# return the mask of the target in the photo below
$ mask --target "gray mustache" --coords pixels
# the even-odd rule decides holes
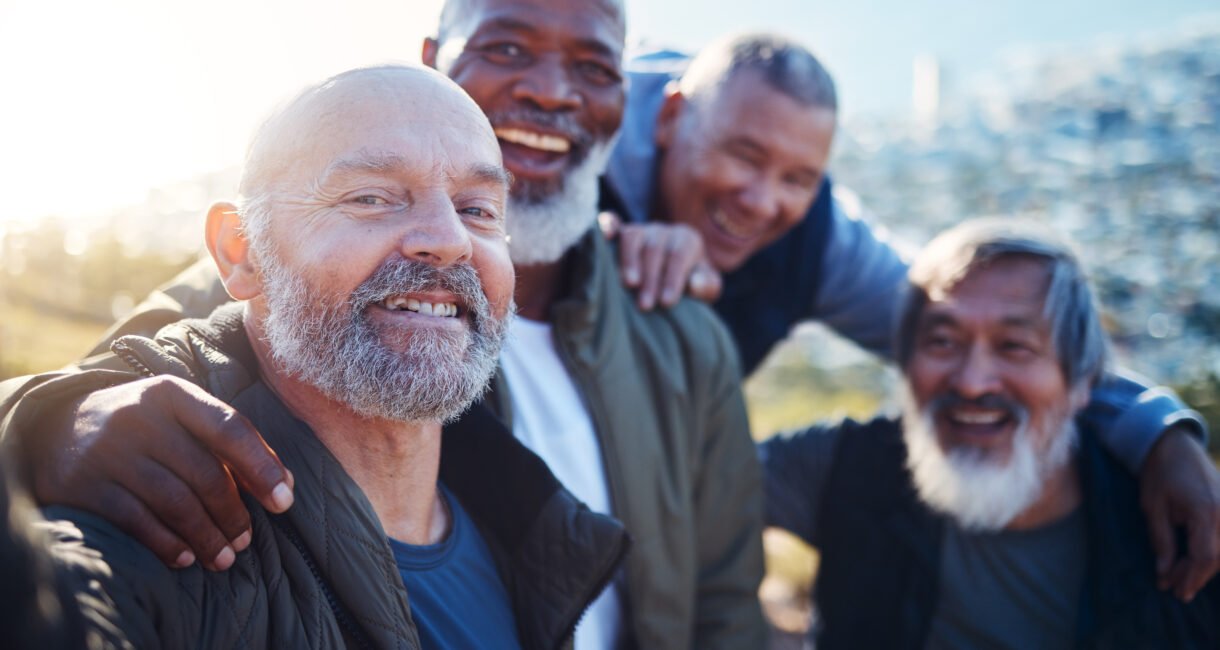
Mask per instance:
[[[519,107],[495,112],[488,114],[488,119],[493,126],[500,126],[510,123],[530,124],[562,133],[578,149],[586,149],[591,146],[594,140],[593,136],[579,124],[571,114],[560,112],[552,112],[523,107]]]
[[[995,394],[985,394],[977,398],[966,398],[954,392],[950,392],[933,399],[928,405],[930,412],[934,414],[938,413],[945,409],[969,406],[981,409],[994,410],[1004,410],[1008,412],[1019,421],[1025,421],[1027,417],[1027,411],[1024,406],[1014,400]]]
[[[368,305],[380,302],[391,296],[406,293],[439,290],[453,293],[459,299],[459,308],[464,308],[475,320],[489,318],[490,307],[481,285],[477,271],[466,263],[443,267],[439,267],[407,259],[398,258],[386,261],[367,279],[359,285],[350,297],[353,314],[361,313]]]

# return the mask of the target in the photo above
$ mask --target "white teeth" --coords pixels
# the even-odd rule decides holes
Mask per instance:
[[[395,296],[386,299],[383,303],[386,309],[392,311],[405,310],[419,313],[423,315],[442,317],[455,317],[458,311],[455,303],[433,303],[425,302],[412,298],[406,298],[399,296]]]
[[[733,223],[722,210],[716,209],[710,216],[711,220],[719,227],[725,231],[731,236],[743,239],[751,237],[754,234],[750,231],[742,228]]]
[[[955,421],[965,424],[978,425],[986,425],[995,424],[1003,420],[1006,415],[1004,411],[993,411],[969,412],[955,411],[951,414]]]
[[[551,135],[538,133],[514,128],[502,128],[494,130],[497,137],[508,142],[545,151],[559,153],[567,153],[571,147],[570,142],[563,138]]]

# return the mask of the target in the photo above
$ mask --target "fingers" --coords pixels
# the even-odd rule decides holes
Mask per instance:
[[[605,238],[611,240],[617,236],[622,222],[618,215],[614,212],[610,211],[601,211],[597,217],[599,226]]]
[[[108,482],[95,488],[93,495],[98,499],[96,504],[74,503],[66,504],[90,510],[99,506],[106,514],[107,520],[148,548],[169,567],[184,568],[196,562],[196,557],[184,541],[172,532],[123,486]]]
[[[1220,526],[1216,521],[1213,513],[1200,513],[1200,520],[1193,520],[1188,527],[1188,558],[1181,576],[1172,581],[1175,595],[1185,602],[1190,602],[1198,592],[1217,572],[1220,566]]]
[[[699,235],[692,230],[687,228],[671,234],[670,240],[664,252],[665,257],[663,275],[659,288],[659,301],[663,306],[672,307],[681,299],[687,288],[695,279],[695,271],[700,268],[702,248],[701,242],[697,241]]]
[[[172,567],[198,560],[209,569],[222,570],[233,564],[235,554],[250,544],[250,518],[236,487],[239,482],[269,510],[280,513],[292,503],[292,477],[246,419],[225,404],[191,383],[171,377],[154,377],[98,391],[81,400],[67,422],[63,442],[45,451],[35,483],[37,497],[43,502],[74,505],[107,518],[141,542]]]
[[[701,260],[696,265],[690,276],[689,285],[689,294],[697,299],[708,303],[712,303],[719,299],[723,289],[723,280],[721,275],[709,261]]]
[[[223,571],[233,564],[236,552],[230,542],[249,530],[248,518],[243,529],[233,534],[224,533],[211,518],[194,489],[171,471],[153,460],[141,458],[136,460],[127,472],[120,477],[119,484],[126,494],[139,495],[141,512],[133,512],[128,518],[128,524],[142,533],[130,533],[153,550],[143,533],[150,530],[155,532],[157,528],[153,523],[144,521],[145,516],[152,517],[184,543],[205,568]],[[169,557],[178,558],[181,553],[173,554],[167,551],[164,556],[154,550],[164,560]],[[214,458],[209,458],[211,462],[218,465]]]
[[[646,311],[652,309],[657,303],[662,283],[665,278],[664,272],[667,266],[671,266],[681,261],[672,259],[672,255],[678,250],[670,245],[671,240],[666,234],[651,230],[645,238],[641,252],[640,271],[640,284],[637,299],[637,303],[641,309]],[[679,283],[680,287],[686,283],[684,279]]]
[[[175,393],[172,405],[173,414],[178,423],[209,451],[222,461],[247,490],[270,512],[280,513],[288,509],[293,501],[291,475],[249,421],[230,406],[192,384],[182,384],[182,393]],[[195,473],[178,463],[169,461],[181,477],[196,479],[189,482],[218,510],[208,508],[222,522],[238,521],[236,510],[240,510],[247,527],[248,521],[245,511],[227,474],[222,477],[217,474],[217,466],[201,464],[195,467]]]
[[[1220,475],[1197,440],[1188,431],[1172,428],[1164,433],[1149,453],[1140,477],[1141,504],[1148,518],[1151,539],[1157,559],[1158,587],[1172,589],[1176,597],[1188,602],[1220,569]],[[1177,535],[1184,527],[1186,535]],[[1178,555],[1184,546],[1185,556]]]
[[[619,228],[620,265],[622,280],[625,286],[636,289],[641,283],[641,257],[646,239],[649,231],[644,227],[632,225]]]
[[[1144,499],[1143,507],[1148,524],[1151,544],[1155,555],[1155,561],[1158,589],[1168,589],[1171,583],[1171,573],[1175,567],[1176,547],[1172,524],[1167,512],[1164,507],[1164,501],[1160,499]]]
[[[249,544],[251,526],[248,512],[238,493],[236,483],[227,468],[199,442],[191,440],[189,445],[182,445],[169,454],[156,454],[150,459],[141,459],[146,466],[141,474],[122,481],[136,494],[147,495],[147,505],[160,519],[188,544],[198,557],[204,560],[214,559],[226,544],[239,553]],[[143,484],[134,484],[139,479]]]

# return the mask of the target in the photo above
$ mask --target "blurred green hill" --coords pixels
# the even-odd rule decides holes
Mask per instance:
[[[50,219],[29,228],[0,231],[0,350],[0,378],[45,371],[70,363],[86,353],[110,324],[128,312],[142,297],[193,261],[193,255],[181,251],[163,252],[125,243],[114,231],[84,232]]]

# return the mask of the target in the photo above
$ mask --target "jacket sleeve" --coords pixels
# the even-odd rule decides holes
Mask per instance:
[[[177,572],[168,568],[143,546],[98,517],[68,508],[54,507],[43,511],[48,520],[40,526],[51,539],[50,549],[56,568],[69,584],[82,619],[89,648],[187,648],[200,646],[203,630],[190,630],[192,625],[198,627],[201,604],[200,580],[178,579],[202,570],[197,566]]]
[[[842,429],[835,425],[815,425],[806,429],[788,434],[779,434],[758,445],[759,458],[762,465],[766,505],[765,525],[780,527],[798,536],[812,546],[818,547],[818,520],[824,491]]]
[[[41,522],[32,504],[22,491],[9,483],[0,457],[0,574],[3,578],[0,582],[0,626],[7,647],[47,650],[69,650],[86,646],[83,621],[75,602],[73,586],[65,576],[56,571],[47,549],[47,540],[35,527]]]
[[[1183,425],[1206,442],[1207,428],[1201,415],[1184,404],[1171,389],[1161,386],[1150,386],[1150,382],[1132,373],[1121,371],[1106,375],[1092,392],[1090,402],[1081,415],[1094,431],[1098,432],[1102,445],[1117,457],[1133,473],[1138,474],[1152,446],[1168,428]]]
[[[13,460],[14,479],[26,489],[31,487],[26,446],[32,444],[45,428],[42,424],[91,392],[137,379],[138,375],[120,368],[116,358],[110,357],[88,370],[73,369],[11,379],[0,384],[0,445],[7,456]]]
[[[150,294],[125,318],[112,326],[90,352],[90,356],[105,354],[114,340],[125,335],[137,335],[152,338],[162,327],[186,318],[205,318],[217,307],[230,300],[217,274],[213,261],[207,257],[199,260]]]
[[[86,358],[77,364],[58,371],[14,378],[0,382],[0,441],[20,460],[20,443],[27,436],[39,435],[41,419],[51,412],[64,408],[91,392],[138,378],[122,361],[109,352],[110,345],[118,337],[129,334],[151,337],[164,326],[186,318],[206,316],[217,306],[227,301],[227,296],[210,260],[200,260],[149,296],[128,318],[114,325]]]
[[[763,509],[760,470],[750,433],[735,355],[728,333],[717,321],[714,328],[721,350],[719,358],[727,361],[704,375],[700,395],[706,400],[701,406],[706,415],[701,444],[695,508],[699,574],[693,647],[703,649],[765,648],[768,631],[758,599],[758,591],[764,571],[762,544]]]
[[[832,201],[831,219],[815,301],[810,315],[867,350],[888,358],[892,355],[891,342],[892,332],[905,284],[907,264],[893,248],[875,233],[869,225],[837,197]]]

